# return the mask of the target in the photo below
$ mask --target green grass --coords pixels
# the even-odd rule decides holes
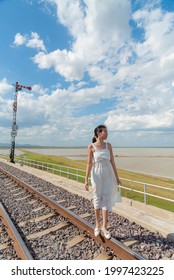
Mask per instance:
[[[69,179],[76,180],[78,179],[78,181],[83,183],[84,181],[84,179],[80,177],[77,177],[76,172],[77,171],[72,168],[80,169],[82,169],[78,171],[78,175],[83,176],[85,176],[86,168],[86,162],[82,161],[76,161],[69,159],[66,158],[62,156],[51,156],[39,154],[31,152],[29,152],[25,153],[25,154],[15,158],[20,159],[25,158],[27,159],[44,162],[45,164],[44,163],[40,169],[53,173],[52,172],[52,171],[48,169],[47,171],[47,163],[52,164],[48,166],[50,167],[48,168],[52,169],[54,164],[59,165],[61,165],[61,171],[59,166],[57,169],[54,165],[54,174],[69,178]],[[67,172],[68,171],[70,173],[74,173],[67,176],[67,174],[63,172]]]
[[[39,168],[47,171],[47,163],[53,164],[49,167],[52,168],[54,164],[61,165],[61,169],[54,170],[54,174],[66,177],[68,175],[62,172],[67,172],[67,165],[68,167],[68,172],[72,173],[72,175],[69,175],[68,178],[73,180],[77,180],[76,170],[73,170],[73,168],[79,169],[78,174],[85,177],[86,166],[87,162],[80,160],[72,160],[62,156],[52,156],[39,154],[31,152],[25,152],[25,154],[15,158],[20,159],[24,158],[44,162],[43,166]],[[154,176],[118,169],[119,177],[124,178],[135,181],[148,183],[169,188],[174,189],[174,180],[162,177]],[[147,196],[147,204],[149,204],[169,211],[174,212],[174,203],[166,201],[165,200]],[[147,186],[146,191],[149,193],[163,197],[173,199],[174,201],[174,191],[159,189],[149,186]],[[121,192],[122,196],[135,200],[142,202],[144,202],[144,194],[135,193],[134,191],[126,190],[122,189]],[[142,191],[144,190],[144,186],[134,182],[129,182],[122,179],[122,186],[128,187],[132,189]],[[84,178],[78,177],[78,181],[84,183]],[[48,172],[52,172],[50,169]]]

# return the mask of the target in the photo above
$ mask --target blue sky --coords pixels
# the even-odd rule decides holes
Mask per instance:
[[[156,0],[152,1],[134,0],[42,0],[0,0],[0,139],[0,143],[10,143],[10,137],[12,121],[12,107],[14,95],[14,88],[12,84],[19,81],[19,84],[32,87],[32,91],[23,90],[19,92],[18,97],[17,123],[19,127],[16,143],[23,144],[57,146],[86,146],[91,140],[94,128],[99,124],[107,125],[109,133],[108,141],[114,146],[162,146],[167,147],[174,146],[174,40],[174,0]]]

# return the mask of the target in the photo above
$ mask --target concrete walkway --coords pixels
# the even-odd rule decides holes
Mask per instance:
[[[113,209],[114,212],[129,219],[131,221],[133,221],[142,226],[152,231],[161,233],[164,237],[168,237],[174,241],[174,213],[154,207],[149,205],[145,205],[142,203],[125,198],[123,198],[123,202],[116,205]],[[89,192],[86,191],[83,184],[60,176],[49,173],[30,167],[26,166],[22,166],[17,163],[15,164],[10,163],[3,159],[0,159],[3,162],[19,169],[27,172],[54,184],[55,185],[63,188],[72,193],[77,194],[90,200],[92,198],[91,187]]]

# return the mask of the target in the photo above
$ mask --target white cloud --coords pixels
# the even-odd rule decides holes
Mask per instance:
[[[136,49],[138,56],[146,56],[146,58],[155,58],[159,56],[163,56],[166,53],[170,52],[174,49],[173,45],[174,41],[174,18],[173,13],[169,12],[165,12],[163,11],[159,8],[152,10],[145,9],[139,10],[133,14],[133,18],[136,22],[138,26],[142,28],[144,31],[144,35],[145,39],[144,42],[137,44]]]
[[[120,131],[142,130],[159,130],[170,129],[174,129],[174,110],[169,111],[158,114],[150,114],[132,115],[134,116],[120,114],[118,115],[114,114],[109,116],[105,123],[108,127],[110,129],[114,131]]]
[[[27,41],[26,36],[24,36],[19,33],[18,32],[15,36],[15,38],[13,44],[13,45],[17,47],[23,45],[24,43],[25,45],[26,39]]]
[[[7,80],[5,77],[4,79],[0,81],[0,96],[3,95],[7,94],[6,93],[11,91],[13,87],[13,86],[8,84],[7,81]]]
[[[27,41],[26,46],[30,48],[34,48],[35,50],[35,48],[39,50],[46,51],[46,49],[44,45],[43,40],[40,39],[39,35],[35,32],[31,32],[31,38]]]
[[[78,36],[78,33],[84,32],[84,13],[79,0],[75,0],[71,1],[67,0],[62,1],[56,0],[51,1],[57,5],[57,16],[60,22],[65,26],[66,26],[72,35],[74,37]]]
[[[41,86],[42,85],[36,84],[32,86],[32,92],[34,92],[38,94],[43,95],[47,93],[48,92],[48,88],[46,88],[46,89]]]
[[[52,67],[53,67],[55,71],[65,77],[65,79],[70,80],[68,81],[78,80],[82,78],[83,74],[83,62],[79,60],[79,57],[73,52],[65,50],[57,50],[47,54],[43,52],[39,52],[33,59],[34,62],[38,64],[38,66],[42,69],[48,69]]]
[[[19,127],[17,141],[19,143],[43,144],[48,145],[50,142],[50,136],[52,145],[57,145],[71,142],[72,141],[80,141],[81,136],[84,142],[85,137],[89,137],[89,132],[96,117],[95,115],[78,117],[73,116],[76,109],[80,109],[88,104],[90,105],[90,101],[93,97],[93,89],[86,89],[86,94],[84,89],[77,90],[77,88],[72,86],[66,90],[58,88],[52,91],[45,89],[40,85],[36,84],[32,86],[32,91],[29,93],[24,89],[18,93],[18,100],[17,123]],[[6,137],[10,139],[10,132],[12,121],[13,109],[12,111],[13,97],[11,95],[11,99],[6,100],[1,97],[0,104],[0,111],[1,123],[0,127],[6,130]],[[94,99],[98,103],[100,99],[99,95],[102,90],[101,86],[95,89],[98,93]],[[90,94],[89,100],[84,105],[84,96]],[[81,131],[82,126],[85,134],[78,136]],[[98,120],[103,116],[98,116]],[[42,143],[38,142],[42,139]],[[39,93],[37,95],[33,93]]]
[[[40,39],[39,35],[35,32],[31,32],[31,36],[30,37],[27,35],[22,35],[19,33],[16,34],[15,37],[13,44],[13,46],[17,47],[22,45],[26,45],[27,47],[39,50],[46,52],[46,48],[43,42],[44,41]]]
[[[19,126],[18,137],[17,141],[19,142],[34,144],[36,143],[44,145],[52,144],[53,145],[60,145],[76,143],[82,144],[91,141],[91,137],[93,132],[93,128],[104,120],[109,129],[110,139],[115,142],[114,135],[119,132],[119,141],[120,146],[126,138],[123,132],[128,132],[134,140],[135,132],[133,137],[132,131],[144,131],[144,133],[156,130],[161,131],[165,131],[174,129],[174,113],[172,109],[167,112],[168,102],[163,102],[162,93],[157,100],[154,96],[148,103],[145,103],[146,98],[144,94],[140,100],[136,100],[134,104],[131,101],[131,95],[127,96],[127,100],[124,99],[120,104],[121,108],[101,114],[90,114],[78,117],[74,117],[74,112],[92,104],[99,103],[101,98],[105,98],[105,94],[106,90],[104,86],[98,86],[94,88],[78,89],[72,86],[66,90],[58,88],[50,92],[39,85],[33,85],[34,91],[40,93],[38,96],[23,90],[18,96],[18,106],[17,123]],[[11,126],[12,116],[12,100],[5,101],[1,108],[1,118],[4,122],[4,124],[7,128],[8,133]],[[156,107],[160,110],[156,113]],[[129,138],[127,134],[127,141],[131,140]],[[150,113],[153,108],[155,110]],[[158,139],[158,134],[155,138]],[[137,137],[141,136],[139,133]],[[161,109],[163,105],[163,111]],[[165,89],[165,87],[161,91]]]
[[[57,13],[58,19],[63,25],[67,27],[73,38],[73,43],[70,50],[59,50],[59,49],[47,54],[41,52],[36,55],[33,60],[42,69],[47,69],[53,67],[55,71],[64,77],[67,81],[81,80],[83,76],[84,71],[88,71],[89,66],[97,64],[108,60],[108,64],[114,57],[114,55],[117,51],[130,37],[130,28],[129,24],[130,14],[130,2],[127,0],[123,1],[119,0],[118,1],[112,0],[107,1],[103,0],[99,1],[101,2],[84,0],[83,6],[80,0],[71,1],[67,0],[63,1],[53,0],[51,2],[57,5]]]

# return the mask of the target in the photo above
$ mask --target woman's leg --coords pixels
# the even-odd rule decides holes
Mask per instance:
[[[95,213],[96,223],[96,228],[100,229],[100,209],[95,209]]]
[[[103,225],[103,230],[106,230],[107,229],[108,215],[108,210],[106,210],[102,209]]]
[[[102,230],[104,235],[106,239],[110,239],[111,237],[110,233],[107,229],[108,216],[108,212],[110,211],[102,209],[103,223],[103,225]]]

